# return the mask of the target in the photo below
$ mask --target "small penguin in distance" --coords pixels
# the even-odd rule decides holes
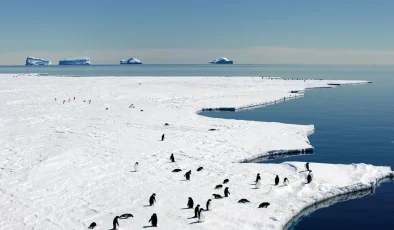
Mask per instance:
[[[158,221],[156,213],[154,213],[151,217],[149,221],[150,222],[151,222],[153,227],[157,227],[157,223]]]
[[[171,162],[175,162],[175,159],[173,154],[171,154],[170,158]]]
[[[227,186],[224,191],[225,198],[226,196],[227,198],[229,194],[230,195],[229,189]]]
[[[212,210],[211,207],[211,199],[208,199],[207,203],[206,204],[206,209],[207,211],[211,211]]]
[[[127,213],[126,214],[122,214],[119,218],[120,219],[127,219],[131,217],[135,217],[131,214]]]
[[[275,186],[279,184],[279,177],[280,176],[276,175],[275,180]]]
[[[205,215],[202,213],[203,209],[202,207],[199,211],[198,216],[198,221],[200,222],[204,222],[205,220]]]
[[[92,222],[89,227],[89,229],[93,229],[98,225],[94,222]]]
[[[229,179],[225,179],[223,182],[223,184],[227,184],[229,181]]]
[[[222,199],[223,197],[221,195],[217,194],[211,194],[213,195],[215,199]]]
[[[195,216],[192,218],[198,218],[198,214],[200,207],[199,203],[195,208],[194,213],[195,211]]]
[[[189,172],[185,172],[187,173],[184,175],[186,178],[186,180],[190,180],[191,170],[187,171]]]
[[[312,181],[312,177],[310,173],[309,173],[307,177],[307,184],[308,184]]]
[[[189,208],[193,208],[194,204],[194,202],[192,198],[190,197],[188,198],[187,207]]]
[[[116,216],[113,221],[113,228],[114,230],[118,228],[115,227],[119,226],[118,220],[119,218],[119,216]]]
[[[180,169],[175,169],[171,172],[179,172],[183,170]]]
[[[220,184],[218,185],[217,186],[216,184],[215,189],[220,189],[224,186]]]
[[[139,164],[137,161],[134,166],[135,173],[136,172],[138,172],[139,168]]]
[[[149,199],[149,202],[150,206],[153,206],[156,201],[155,197],[156,195],[154,192]]]
[[[255,182],[257,183],[258,180],[261,180],[260,173],[257,173],[256,179]]]
[[[259,208],[266,208],[271,204],[267,202],[265,202],[261,203],[258,207]]]
[[[165,134],[162,134],[161,141],[164,141],[165,138]]]
[[[238,203],[250,203],[250,201],[244,198],[243,198],[239,200]]]
[[[309,163],[308,161],[305,165],[306,170],[309,171],[310,171],[309,167]]]
[[[258,189],[260,189],[262,185],[261,182],[260,178],[259,181],[258,179],[255,185],[255,188]]]
[[[200,167],[196,170],[199,171],[203,170],[203,167]]]
[[[283,184],[286,186],[290,183],[289,182],[288,178],[284,178]]]

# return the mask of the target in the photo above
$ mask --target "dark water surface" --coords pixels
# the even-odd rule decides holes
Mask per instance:
[[[206,112],[201,115],[219,118],[264,121],[272,121],[297,124],[315,124],[315,133],[308,138],[315,149],[314,154],[275,159],[267,162],[278,163],[286,161],[305,161],[327,163],[365,163],[382,166],[394,166],[394,79],[392,74],[386,75],[380,71],[376,74],[368,77],[364,75],[360,78],[371,80],[372,84],[344,86],[332,89],[317,89],[307,90],[304,98],[291,100],[278,104],[261,108],[236,112]],[[376,193],[362,198],[338,203],[327,208],[323,208],[304,216],[291,226],[290,229],[394,229],[394,183],[385,183],[376,189]],[[346,79],[354,79],[356,74],[354,73]],[[313,170],[313,162],[309,165]]]

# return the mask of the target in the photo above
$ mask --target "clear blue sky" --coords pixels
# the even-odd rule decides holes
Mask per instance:
[[[115,63],[132,55],[153,63],[183,62],[188,63],[204,63],[219,56],[232,55],[228,57],[240,63],[251,62],[246,56],[255,49],[262,52],[260,58],[255,52],[255,63],[282,62],[280,57],[271,59],[263,53],[268,49],[272,52],[275,47],[285,52],[300,52],[305,55],[322,51],[321,55],[335,51],[350,52],[350,56],[359,54],[366,55],[382,55],[386,58],[394,57],[394,1],[335,0],[325,1],[274,1],[252,0],[248,1],[226,0],[206,1],[170,0],[166,1],[134,0],[70,0],[66,1],[46,0],[37,1],[25,0],[2,0],[0,11],[0,64],[20,64],[27,55],[37,56],[42,55],[50,56],[42,58],[60,58],[67,55],[89,55],[93,63]],[[207,51],[211,56],[205,56],[202,51]],[[282,58],[286,62],[292,62],[291,59]],[[194,50],[198,51],[196,56],[192,55]],[[305,63],[310,59],[306,58]]]

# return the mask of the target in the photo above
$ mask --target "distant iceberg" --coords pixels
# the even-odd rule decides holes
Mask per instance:
[[[70,58],[59,60],[59,65],[90,65],[90,58],[88,57],[77,57],[75,58]]]
[[[138,59],[132,57],[126,61],[125,60],[121,60],[120,63],[121,64],[142,64],[142,62]]]
[[[34,65],[32,66],[41,65],[50,65],[52,64],[51,61],[40,58],[37,58],[30,56],[26,58],[26,64],[24,65]]]
[[[233,64],[233,61],[232,60],[228,60],[228,59],[224,57],[219,57],[221,58],[218,58],[214,60],[209,62],[211,64]]]

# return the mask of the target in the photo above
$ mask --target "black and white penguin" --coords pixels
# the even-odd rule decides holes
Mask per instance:
[[[225,198],[226,196],[227,198],[229,194],[230,196],[230,192],[228,191],[229,189],[227,186],[224,191]]]
[[[127,219],[131,217],[133,217],[133,215],[128,213],[124,214],[123,214],[118,218],[121,219]]]
[[[218,185],[217,186],[216,184],[215,189],[220,189],[224,186],[220,184]]]
[[[307,177],[307,184],[308,184],[312,181],[312,177],[310,173],[309,173]]]
[[[162,134],[161,141],[164,141],[165,138],[165,134]]]
[[[261,203],[258,207],[259,208],[266,208],[271,204],[267,202],[265,202]]]
[[[190,197],[188,198],[187,207],[189,208],[193,208],[194,204],[194,202],[192,198]]]
[[[185,172],[187,173],[184,175],[186,178],[186,180],[190,180],[191,170],[187,171],[189,172]]]
[[[223,184],[225,184],[229,182],[229,179],[225,179],[223,182]]]
[[[57,101],[57,98],[55,98],[55,101]],[[94,222],[93,221],[93,223],[94,223]]]
[[[202,207],[199,211],[198,216],[198,221],[200,222],[204,222],[205,220],[205,215],[202,213],[203,209]]]
[[[170,158],[171,162],[175,162],[175,159],[173,154],[171,154]]]
[[[69,98],[68,101],[69,102],[72,100]]]
[[[309,163],[308,161],[305,165],[306,170],[309,171],[310,170],[309,167]]]
[[[279,177],[280,176],[276,175],[275,180],[275,185],[278,185],[279,183]]]
[[[91,100],[89,100],[89,104],[91,104]]]
[[[73,99],[75,100],[75,96]]]
[[[195,211],[195,216],[192,218],[198,218],[198,214],[200,209],[200,205],[198,204],[195,208],[194,213]]]
[[[258,189],[260,189],[262,185],[261,182],[260,178],[259,181],[258,179],[255,185],[255,188]]]
[[[150,206],[153,206],[156,201],[155,196],[157,195],[154,193],[150,196],[149,201]]]
[[[157,216],[155,212],[151,217],[149,221],[150,222],[151,222],[153,227],[157,227],[157,225],[158,221]]]
[[[200,167],[196,170],[199,171],[203,170],[203,167]]]
[[[257,183],[258,180],[261,180],[260,173],[257,173],[256,179],[255,182]]]
[[[118,220],[119,218],[119,216],[116,216],[113,221],[113,228],[114,230],[118,228],[115,227],[119,226]]]
[[[208,199],[207,203],[206,204],[206,209],[207,211],[211,211],[211,199]]]
[[[180,169],[175,169],[171,172],[179,172],[183,170]]]
[[[137,161],[134,166],[135,173],[136,172],[138,172],[139,168],[139,164]]]
[[[243,198],[239,200],[238,203],[250,203],[250,201],[244,198]]]
[[[63,100],[63,104],[64,104],[66,100]]]
[[[221,195],[217,194],[211,194],[213,195],[215,199],[222,199],[223,197]]]
[[[94,222],[92,222],[89,227],[89,229],[93,229],[98,225]]]
[[[105,109],[108,110],[108,108]]]
[[[289,184],[289,180],[286,178],[284,178],[283,184],[286,186]]]

